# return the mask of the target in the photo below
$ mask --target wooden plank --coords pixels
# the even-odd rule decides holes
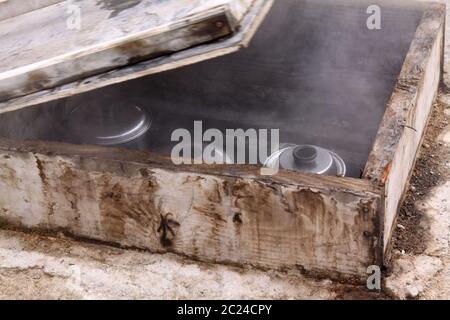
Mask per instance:
[[[445,19],[445,5],[435,4],[425,12],[410,49],[379,130],[376,141],[368,160],[363,177],[377,183],[385,188],[384,247],[387,251],[392,234],[394,225],[415,161],[419,147],[438,88],[440,79],[443,47],[443,38]]]
[[[52,5],[56,3],[64,1],[65,0],[26,0],[28,1],[20,0],[0,0],[0,20],[3,20],[36,10],[44,7]]]
[[[163,253],[172,252],[205,261],[283,270],[291,269],[315,275],[360,282],[365,280],[367,266],[380,263],[381,256],[377,255],[379,225],[377,219],[381,197],[378,189],[366,182],[354,179],[344,179],[283,172],[274,177],[260,177],[258,168],[219,166],[174,166],[169,159],[164,160],[145,152],[118,150],[109,148],[76,146],[53,143],[26,143],[18,146],[16,141],[0,139],[0,221],[3,227],[16,227],[48,232],[61,231],[74,236]]]
[[[12,111],[31,106],[98,89],[102,87],[177,68],[234,52],[248,45],[259,26],[270,9],[273,1],[271,0],[256,0],[250,11],[244,17],[241,23],[241,27],[234,33],[232,37],[210,44],[202,45],[176,53],[166,57],[138,63],[137,64],[116,69],[112,71],[56,87],[52,89],[42,90],[38,92],[21,97],[2,102],[0,102],[0,113]]]
[[[0,22],[0,36],[2,40],[0,51],[0,101],[3,101],[67,83],[122,66],[153,58],[175,52],[229,35],[239,26],[242,19],[253,4],[253,0],[169,0],[165,1],[149,0],[131,0],[124,2],[82,0],[75,3],[68,0]],[[67,10],[70,5],[80,6],[80,29],[69,28],[68,23],[70,16]]]

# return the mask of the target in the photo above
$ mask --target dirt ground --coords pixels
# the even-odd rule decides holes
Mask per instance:
[[[287,274],[198,263],[173,255],[161,255],[122,249],[96,244],[79,242],[65,238],[57,238],[0,230],[0,299],[383,299],[387,298],[404,299],[450,299],[450,90],[442,88],[435,104],[426,137],[411,182],[411,187],[399,217],[393,243],[393,255],[392,266],[386,271],[382,293],[371,293],[363,288],[335,283],[328,280],[319,281],[294,274]],[[450,83],[450,49],[446,50],[444,82]]]

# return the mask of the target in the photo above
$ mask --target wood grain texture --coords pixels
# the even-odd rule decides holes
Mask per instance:
[[[131,0],[124,2],[109,0],[88,1],[84,0],[65,1],[0,22],[0,36],[2,43],[0,50],[0,100],[6,100],[60,85],[126,65],[172,53],[232,34],[253,3],[253,0],[240,1],[236,0],[169,0],[165,1],[147,0]],[[80,29],[69,28],[68,23],[72,13],[67,11],[72,6],[80,6]]]
[[[256,0],[248,13],[244,16],[239,29],[231,37],[212,43],[198,46],[160,58],[142,62],[133,65],[120,68],[102,74],[89,77],[50,89],[44,89],[38,92],[21,97],[2,102],[0,102],[0,113],[12,111],[31,106],[55,100],[104,87],[110,85],[177,68],[234,52],[248,45],[259,26],[270,9],[272,4],[272,0]]]
[[[65,0],[25,0],[27,1],[21,0],[0,0],[0,21],[14,17],[23,14],[48,6],[52,5],[56,3],[64,1]]]
[[[441,68],[443,49],[443,38],[445,18],[445,5],[434,4],[425,13],[418,29],[389,103],[378,133],[376,141],[367,163],[363,177],[381,185],[385,188],[385,209],[384,246],[386,251],[392,235],[393,226],[407,186],[416,159],[419,146],[425,131],[429,116],[438,88],[441,75]]]
[[[379,244],[377,215],[380,203],[380,194],[368,183],[352,179],[333,179],[300,174],[284,173],[272,178],[258,176],[258,169],[218,166],[212,170],[205,167],[175,167],[167,160],[162,162],[148,153],[129,151],[123,155],[108,148],[88,147],[84,150],[73,146],[51,143],[32,146],[33,152],[28,151],[31,145],[6,147],[11,141],[2,140],[0,144],[0,219],[3,227],[22,227],[44,231],[63,231],[75,236],[158,252],[172,252],[199,260],[280,270],[292,269],[308,273],[351,281],[364,281],[367,266],[381,262],[376,249]],[[145,155],[147,160],[143,162],[137,160]],[[123,160],[131,156],[134,160]]]

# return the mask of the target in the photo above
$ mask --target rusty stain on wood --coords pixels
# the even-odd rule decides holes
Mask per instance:
[[[390,162],[386,167],[381,178],[381,185],[385,185],[386,182],[388,178],[392,168],[392,162]]]

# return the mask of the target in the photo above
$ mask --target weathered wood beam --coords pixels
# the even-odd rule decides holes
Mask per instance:
[[[169,0],[165,1],[145,0],[131,0],[124,3],[107,1],[82,0],[77,2],[65,1],[0,22],[0,36],[2,43],[0,50],[0,102],[71,82],[123,66],[156,58],[230,35],[240,26],[241,21],[253,4],[253,0]],[[68,21],[73,18],[67,8],[74,5],[79,6],[79,29],[69,27]]]
[[[445,19],[445,5],[433,4],[425,13],[419,26],[388,105],[375,142],[364,172],[363,177],[377,183],[385,188],[385,205],[384,247],[387,251],[391,238],[399,208],[403,200],[422,139],[437,92],[441,77],[441,67],[443,52],[443,38]]]
[[[4,20],[42,8],[48,6],[64,1],[65,0],[26,0],[28,1],[20,0],[0,0],[0,20]]]
[[[273,1],[271,0],[256,0],[248,13],[244,16],[239,29],[230,37],[214,43],[202,45],[163,57],[157,59],[141,62],[133,65],[115,69],[109,72],[89,77],[50,89],[44,89],[38,92],[21,97],[2,102],[0,102],[0,113],[12,111],[31,106],[55,100],[85,92],[90,91],[114,84],[177,68],[234,52],[249,44],[254,34],[270,9]]]
[[[19,146],[10,140],[0,139],[0,221],[4,227],[22,227],[44,231],[62,231],[80,237],[158,252],[172,252],[200,260],[281,270],[291,269],[315,275],[332,277],[348,281],[363,281],[368,265],[380,263],[378,234],[379,230],[378,212],[381,199],[378,190],[369,183],[355,179],[324,177],[284,172],[274,177],[260,177],[258,168],[219,166],[173,166],[168,159],[159,158],[146,152],[128,151],[97,147],[82,147],[53,143],[29,143]]]

